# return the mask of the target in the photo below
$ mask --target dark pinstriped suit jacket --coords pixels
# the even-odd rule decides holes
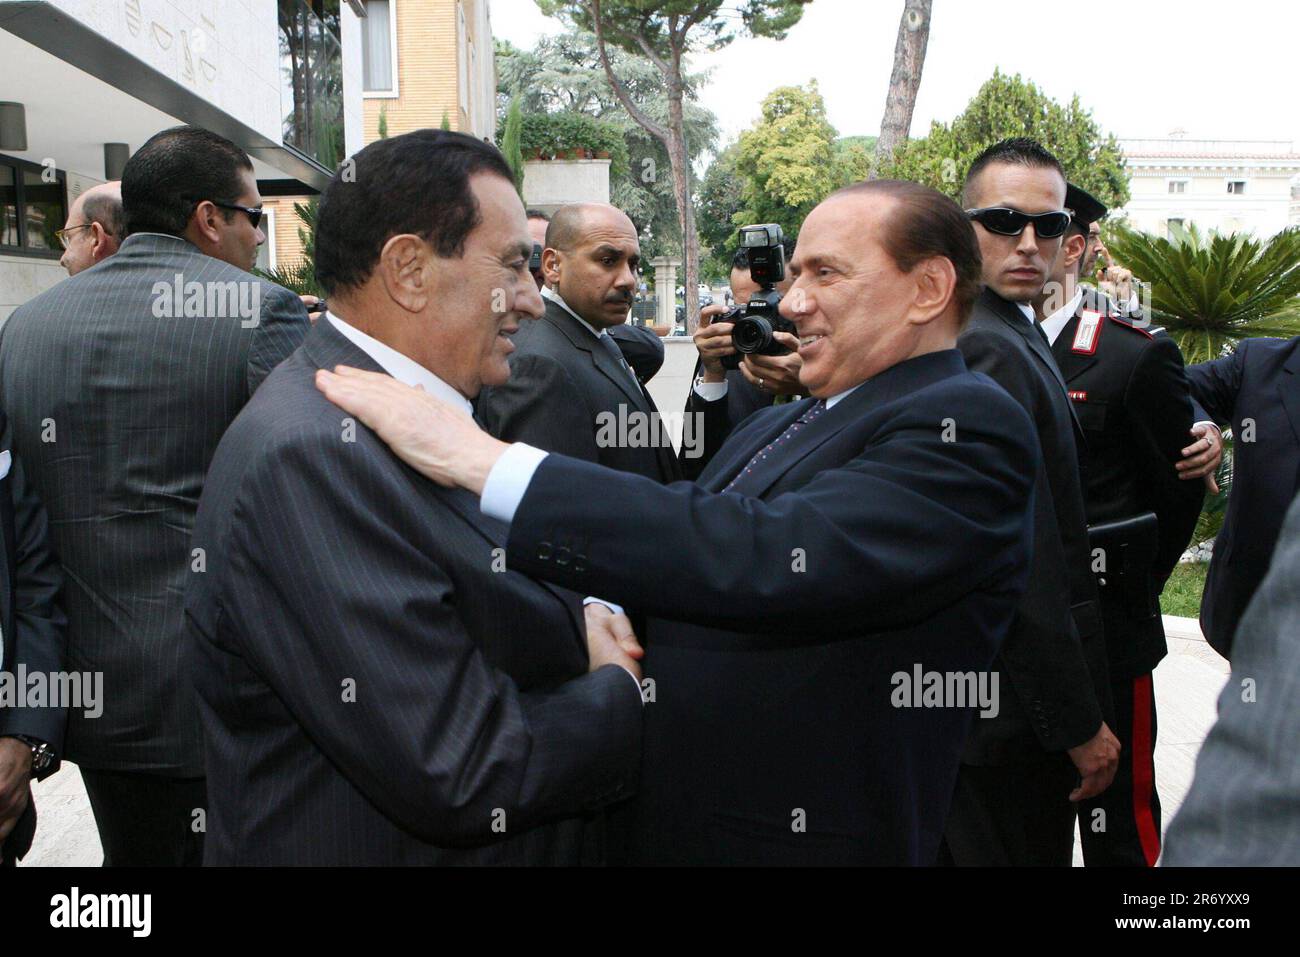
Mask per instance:
[[[74,708],[69,716],[65,756],[84,767],[190,776],[203,774],[198,721],[188,683],[178,679],[183,623],[182,595],[191,560],[190,532],[208,464],[223,432],[269,371],[300,344],[309,326],[301,300],[286,290],[202,253],[183,239],[155,234],[129,236],[116,255],[61,283],[17,309],[0,332],[0,390],[14,436],[14,448],[48,514],[53,545],[67,578],[62,598],[68,617],[68,669],[104,672],[104,712],[91,720]],[[173,287],[178,274],[182,282],[256,284],[261,314],[246,327],[236,310],[214,297],[210,314],[205,290],[199,316],[167,318],[154,283]]]
[[[476,496],[438,487],[405,466],[370,432],[324,398],[314,385],[315,371],[341,363],[381,371],[372,360],[323,319],[302,348],[274,372],[230,428],[216,453],[199,511],[194,542],[208,552],[207,572],[192,576],[185,604],[191,621],[192,676],[199,695],[206,745],[209,804],[204,862],[211,864],[293,864],[576,863],[600,859],[597,808],[630,792],[640,752],[641,695],[626,671],[611,665],[588,675],[579,597],[500,567],[507,529],[481,514]]]

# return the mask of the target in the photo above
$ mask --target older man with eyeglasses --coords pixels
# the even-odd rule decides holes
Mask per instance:
[[[102,261],[117,252],[126,231],[119,180],[95,186],[83,192],[74,200],[64,227],[55,233],[64,250],[59,264],[72,276]]]

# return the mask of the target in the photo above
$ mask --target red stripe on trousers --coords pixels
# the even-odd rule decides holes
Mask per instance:
[[[1154,789],[1154,772],[1152,756],[1151,702],[1152,696],[1152,674],[1148,673],[1134,680],[1133,693],[1132,746],[1133,775],[1133,795],[1134,817],[1141,846],[1148,866],[1154,867],[1160,853],[1160,835],[1155,825],[1150,804],[1150,796]]]

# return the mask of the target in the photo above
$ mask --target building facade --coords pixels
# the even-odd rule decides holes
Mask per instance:
[[[250,155],[263,192],[305,193],[322,188],[341,159],[363,145],[361,54],[360,0],[163,0],[0,0],[0,56],[5,75],[0,94],[7,111],[0,127],[0,321],[18,305],[64,278],[55,231],[63,225],[68,207],[83,189],[118,176],[127,155],[156,132],[182,123],[203,126],[231,139]],[[271,263],[276,248],[269,242],[262,264]]]
[[[1300,155],[1288,141],[1195,140],[1176,134],[1164,139],[1119,140],[1130,176],[1130,201],[1120,212],[1134,228],[1164,237],[1176,226],[1194,224],[1203,231],[1215,230],[1223,233],[1248,232],[1265,238],[1300,220]]]
[[[496,131],[496,73],[488,0],[360,0],[356,5],[365,16],[359,20],[363,119],[362,146],[383,136],[394,136],[424,128],[446,127],[492,141]],[[291,263],[302,258],[301,223],[293,205],[307,201],[307,195],[283,195],[267,201],[274,220],[274,243],[268,233],[268,255],[277,263]]]

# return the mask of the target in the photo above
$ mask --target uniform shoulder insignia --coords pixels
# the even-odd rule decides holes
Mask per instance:
[[[1101,331],[1102,314],[1094,310],[1082,310],[1079,314],[1079,319],[1071,348],[1071,353],[1083,355],[1095,355]]]
[[[1154,333],[1161,331],[1160,329],[1150,330],[1142,327],[1138,325],[1132,320],[1127,317],[1123,317],[1112,314],[1107,317],[1116,324],[1142,335],[1148,339],[1154,339]]]

